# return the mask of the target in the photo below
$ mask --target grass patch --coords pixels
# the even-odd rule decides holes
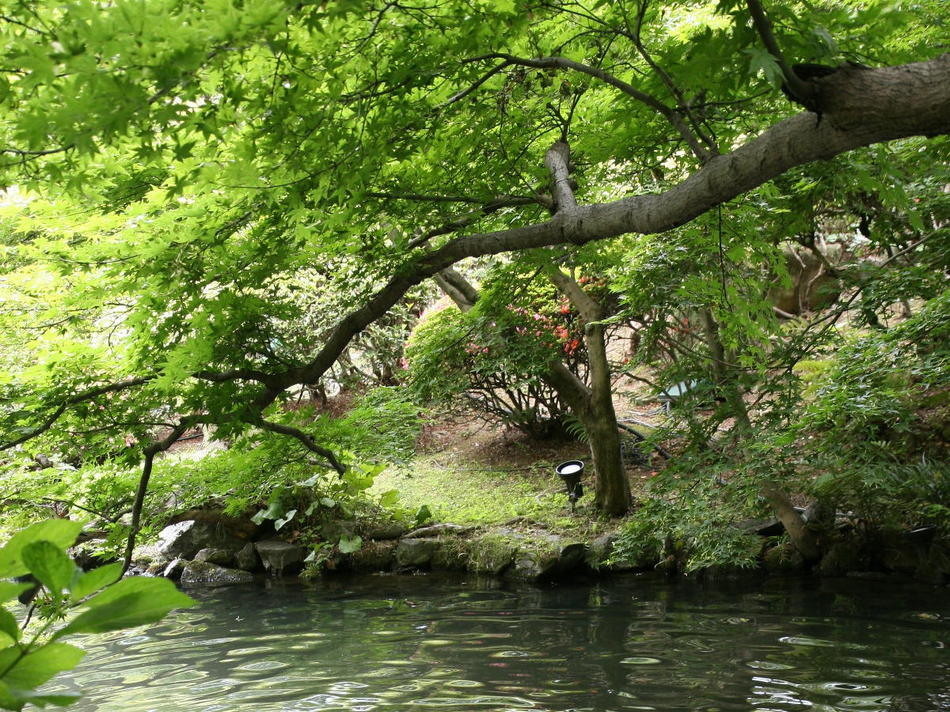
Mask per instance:
[[[590,530],[592,523],[589,508],[582,503],[576,514],[571,514],[563,487],[550,468],[542,466],[514,472],[486,467],[441,464],[437,455],[417,458],[403,466],[389,468],[377,477],[372,489],[377,495],[390,489],[399,491],[398,506],[413,511],[424,505],[428,506],[436,520],[462,524],[485,525],[501,524],[521,516],[559,531]]]

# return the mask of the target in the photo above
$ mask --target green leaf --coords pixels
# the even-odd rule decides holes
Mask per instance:
[[[382,493],[379,497],[379,502],[380,506],[386,508],[394,506],[399,501],[399,494],[398,490],[393,489]]]
[[[415,515],[415,525],[418,526],[423,524],[432,518],[432,514],[431,511],[427,505],[420,506]]]
[[[298,511],[294,509],[287,511],[284,517],[275,520],[274,525],[276,530],[280,530],[282,527],[293,519],[297,512]]]
[[[42,540],[31,543],[23,548],[22,555],[23,561],[30,571],[57,599],[62,595],[62,591],[70,585],[77,571],[76,565],[62,549],[48,541]]]
[[[4,608],[0,608],[0,633],[6,634],[8,636],[15,642],[19,639],[20,631],[18,623],[12,613]]]
[[[32,585],[28,583],[17,583],[5,581],[0,581],[0,602],[5,602],[14,598],[32,587]]]
[[[64,519],[55,519],[37,523],[22,530],[13,536],[10,540],[0,551],[0,578],[8,578],[22,575],[28,572],[28,568],[22,559],[22,553],[24,548],[31,543],[39,541],[47,541],[63,549],[72,545],[82,528],[82,523]]]
[[[770,85],[777,88],[783,83],[783,75],[776,59],[767,51],[763,49],[754,47],[743,50],[743,53],[749,56],[750,60],[749,65],[749,71],[750,75],[755,76],[761,71]]]
[[[116,582],[122,575],[122,564],[117,562],[94,569],[81,575],[71,588],[71,599],[76,602],[105,587]]]
[[[350,537],[344,536],[340,538],[338,545],[338,550],[343,554],[348,554],[357,551],[362,547],[363,541],[360,536],[352,536]]]
[[[7,670],[2,679],[10,688],[35,688],[43,684],[60,672],[74,668],[85,655],[85,651],[69,644],[52,642],[44,645],[22,656],[20,648],[11,648],[0,650],[0,670]]]
[[[54,705],[62,707],[68,706],[74,703],[80,699],[80,695],[56,695],[35,693],[31,691],[14,691],[15,695],[25,702],[40,708],[44,708],[48,705]]]
[[[193,599],[179,591],[172,582],[166,579],[134,577],[125,579],[106,589],[86,602],[87,609],[57,633],[56,638],[71,633],[101,633],[156,622],[172,610],[197,604]]]

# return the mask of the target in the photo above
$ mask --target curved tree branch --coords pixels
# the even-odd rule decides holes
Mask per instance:
[[[67,410],[69,406],[88,401],[101,395],[116,392],[144,384],[154,379],[154,376],[145,376],[96,387],[87,390],[64,399],[51,415],[40,425],[20,437],[5,443],[0,443],[0,451],[6,450],[28,441],[49,430]]]
[[[292,437],[296,439],[300,442],[309,450],[321,456],[341,475],[345,474],[346,470],[345,466],[341,464],[332,451],[319,445],[313,440],[311,436],[303,431],[291,426],[261,419],[254,422],[265,430]]]

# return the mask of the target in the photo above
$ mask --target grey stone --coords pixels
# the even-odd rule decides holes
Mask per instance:
[[[375,572],[389,570],[392,566],[395,559],[395,551],[397,544],[396,540],[371,541],[365,542],[359,550],[348,555],[347,562],[353,570],[365,572]]]
[[[192,520],[187,520],[167,526],[159,533],[158,551],[169,560],[178,557],[189,559],[193,558],[201,549],[210,548],[228,549],[234,551],[243,547],[244,541],[231,534],[223,527],[215,523]]]
[[[249,541],[242,549],[235,553],[234,557],[236,568],[247,571],[258,571],[262,566],[261,561],[254,544]]]
[[[226,567],[231,565],[234,561],[234,553],[229,550],[209,547],[199,550],[194,557],[194,561],[206,562]]]
[[[584,543],[564,543],[559,538],[551,536],[535,545],[520,549],[515,558],[513,567],[507,569],[506,576],[517,579],[536,582],[560,578],[578,568],[584,562],[586,551]]]
[[[395,550],[395,560],[398,567],[403,568],[425,568],[429,566],[433,557],[440,545],[440,541],[433,539],[404,539],[400,540]]]
[[[382,522],[371,525],[367,530],[365,539],[374,540],[393,540],[398,539],[404,535],[408,530],[406,526],[398,522]]]
[[[296,574],[302,569],[308,552],[305,548],[299,545],[277,540],[266,540],[258,542],[254,545],[265,569],[270,575],[277,576],[284,574]]]
[[[512,565],[519,550],[519,544],[509,537],[488,533],[476,539],[470,540],[468,548],[468,567],[475,572],[495,576],[500,575]]]
[[[192,561],[187,563],[182,572],[180,581],[183,586],[222,586],[249,583],[255,579],[251,573],[235,569],[226,568],[209,563]]]
[[[136,547],[133,552],[132,561],[137,565],[146,569],[149,565],[156,564],[166,564],[174,557],[170,557],[160,550],[160,547],[156,544],[145,544]]]
[[[781,522],[775,518],[767,518],[763,519],[750,519],[737,523],[736,527],[744,531],[767,537],[772,536],[778,536],[784,533],[785,529]]]
[[[405,535],[404,539],[428,538],[449,535],[457,535],[466,533],[474,530],[473,526],[465,526],[449,523],[441,523],[414,530]]]
[[[176,558],[165,567],[161,575],[166,578],[174,580],[179,580],[181,577],[187,563],[184,559]]]
[[[586,562],[589,567],[593,569],[616,570],[624,570],[623,564],[608,564],[607,562],[613,550],[614,545],[617,539],[617,535],[614,533],[604,535],[592,541],[586,554]]]

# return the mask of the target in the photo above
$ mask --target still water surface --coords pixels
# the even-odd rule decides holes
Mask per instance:
[[[929,712],[950,709],[950,601],[948,590],[878,581],[747,581],[704,585],[639,577],[581,586],[505,589],[469,581],[424,577],[377,576],[332,580],[311,586],[275,584],[192,592],[201,604],[146,630],[87,639],[85,663],[59,689],[85,693],[75,710],[122,711],[266,712],[280,710],[362,711],[607,712],[618,710],[774,710]]]

